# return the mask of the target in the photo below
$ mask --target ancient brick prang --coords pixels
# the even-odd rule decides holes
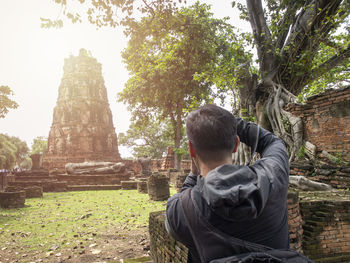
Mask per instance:
[[[107,97],[107,93],[101,71],[101,66],[96,59],[89,55],[86,50],[82,49],[77,57],[71,56],[65,60],[64,68],[64,72],[59,89],[58,100],[53,115],[53,120],[48,139],[48,147],[43,160],[43,167],[48,169],[59,168],[63,168],[67,162],[77,163],[88,161],[108,161],[115,162],[120,161],[117,138],[113,124],[112,116]]]
[[[323,93],[309,98],[305,105],[295,104],[288,104],[285,109],[293,114],[302,118],[304,126],[304,139],[310,142],[316,146],[318,152],[325,151],[345,161],[350,161],[350,85],[349,87],[337,90],[330,89]]]

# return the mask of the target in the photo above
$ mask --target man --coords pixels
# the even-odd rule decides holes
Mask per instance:
[[[288,156],[283,141],[271,133],[252,123],[247,123],[241,119],[237,119],[229,112],[215,105],[205,105],[190,113],[186,121],[186,130],[189,143],[189,149],[193,164],[192,171],[187,177],[180,192],[169,199],[167,205],[167,213],[166,228],[171,235],[189,248],[189,255],[188,262],[201,262],[232,255],[233,251],[248,252],[253,250],[244,251],[246,244],[255,243],[277,249],[289,248],[289,241],[287,197],[289,170]],[[257,142],[256,151],[262,155],[260,159],[250,166],[232,166],[232,153],[236,151],[240,141],[254,148]],[[213,227],[225,235],[247,241],[239,250],[229,250],[223,243],[217,242],[214,234],[202,225],[203,220],[208,225]],[[195,215],[190,218],[186,217],[183,206],[191,202]],[[188,198],[184,205],[185,193]],[[203,258],[200,254],[205,254],[208,256]],[[192,222],[193,228],[187,227]],[[202,253],[197,253],[199,248]]]

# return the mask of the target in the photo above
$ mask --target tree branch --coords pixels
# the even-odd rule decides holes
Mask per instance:
[[[280,68],[278,76],[279,75],[283,83],[288,83],[289,89],[293,94],[298,94],[308,78],[305,76],[309,71],[320,44],[328,35],[331,29],[333,29],[336,25],[332,18],[336,16],[342,0],[309,0],[306,4],[295,18],[289,35],[283,48],[282,54],[282,61],[283,67]],[[301,70],[306,72],[303,74],[296,77],[295,72],[300,72]],[[303,59],[302,63],[297,63],[299,59]],[[299,68],[301,64],[304,65],[303,68]]]
[[[321,76],[323,74],[333,68],[339,65],[347,59],[349,59],[350,57],[350,45],[348,45],[348,47],[344,50],[339,53],[340,54],[335,55],[328,60],[323,63],[318,67],[312,70],[309,78],[305,80],[305,84],[306,84],[311,81],[315,80]]]
[[[289,4],[281,21],[278,26],[280,29],[278,33],[277,41],[276,42],[276,46],[278,49],[282,49],[283,47],[289,32],[291,22],[293,19],[296,13],[298,7],[297,5],[297,1],[288,1]]]
[[[275,54],[275,50],[272,43],[271,34],[266,21],[262,5],[261,0],[247,0],[247,7],[249,15],[250,21],[254,36],[257,46],[258,55],[260,64],[260,69],[262,77],[266,77],[270,72],[272,72],[275,66],[276,59]]]

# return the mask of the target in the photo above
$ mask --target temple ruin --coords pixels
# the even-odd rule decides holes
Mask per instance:
[[[63,76],[59,88],[59,92],[56,106],[54,109],[52,126],[49,133],[48,146],[42,164],[44,168],[51,170],[55,168],[63,169],[66,163],[79,163],[87,161],[101,161],[116,162],[121,160],[118,148],[118,142],[107,97],[107,93],[101,69],[101,64],[85,50],[81,49],[78,56],[71,56],[65,60]]]

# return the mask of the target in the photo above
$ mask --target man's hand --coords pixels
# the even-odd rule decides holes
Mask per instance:
[[[199,174],[200,176],[200,171],[196,164],[196,161],[195,163],[194,158],[192,158],[191,161],[191,171],[193,174],[198,176]]]

